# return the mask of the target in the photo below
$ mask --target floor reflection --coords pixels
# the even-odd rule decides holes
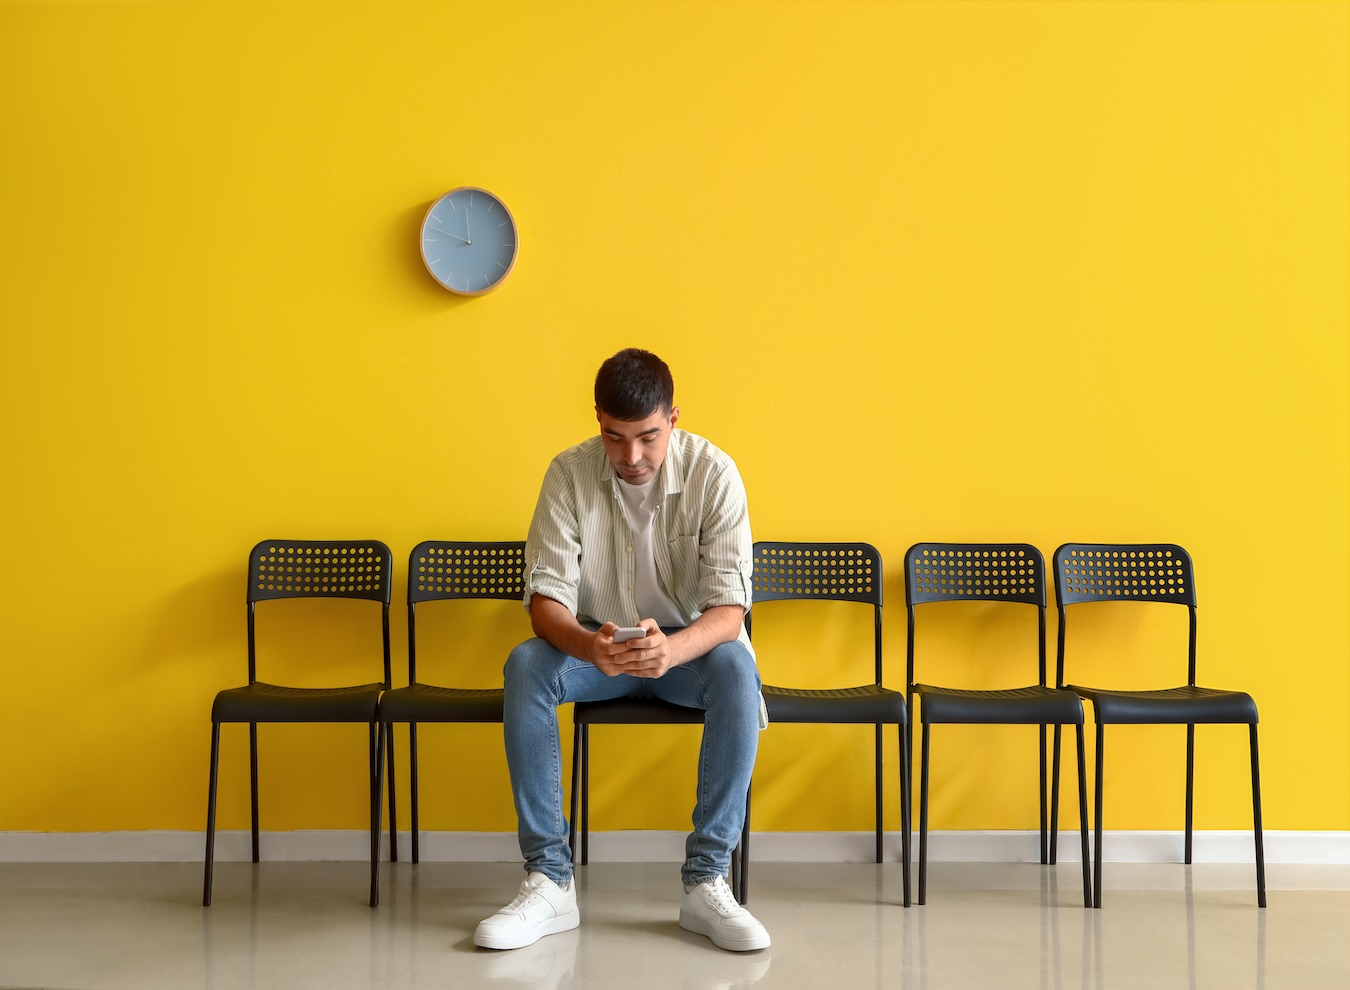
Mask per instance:
[[[473,928],[520,885],[516,864],[397,863],[387,870],[382,907],[368,908],[362,863],[218,863],[214,907],[201,908],[199,864],[0,864],[0,986],[111,990],[288,990],[448,986],[687,990],[836,987],[917,990],[996,986],[1003,990],[1182,990],[1350,987],[1350,951],[1343,937],[1350,910],[1350,867],[1270,868],[1270,908],[1255,908],[1249,867],[1113,864],[1104,909],[1083,909],[1077,865],[930,863],[929,904],[903,908],[899,864],[757,864],[751,906],[775,939],[772,948],[757,953],[729,954],[678,927],[679,877],[674,864],[595,864],[577,873],[582,928],[511,953],[474,948]]]

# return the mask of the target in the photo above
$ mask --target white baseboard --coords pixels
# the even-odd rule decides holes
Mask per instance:
[[[0,832],[0,862],[168,862],[200,860],[204,853],[204,833],[188,831],[128,831],[95,833]],[[752,834],[751,860],[761,862],[872,862],[875,854],[872,832],[770,832]],[[929,859],[933,862],[1039,862],[1039,835],[1033,831],[944,831],[929,833]],[[357,830],[304,830],[261,833],[262,859],[270,861],[360,861],[369,857],[369,833]],[[430,862],[515,862],[521,858],[514,833],[423,832],[419,859]],[[1350,831],[1266,831],[1264,837],[1267,864],[1350,865]],[[592,832],[589,856],[596,862],[677,862],[683,859],[685,834],[672,831]],[[1181,831],[1108,831],[1103,836],[1104,862],[1182,862],[1184,840]],[[1255,857],[1251,831],[1196,831],[1194,838],[1194,863],[1247,863]],[[248,831],[220,831],[216,837],[216,858],[218,862],[246,861],[252,858]],[[1060,832],[1058,847],[1061,862],[1080,862],[1080,833]],[[887,832],[884,851],[888,860],[899,861],[899,833]],[[399,834],[400,858],[410,859],[410,836],[405,831]],[[382,840],[382,856],[388,858],[387,835]]]

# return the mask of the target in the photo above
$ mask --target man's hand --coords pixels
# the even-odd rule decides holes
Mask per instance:
[[[674,663],[668,640],[654,619],[644,619],[639,624],[648,631],[646,637],[620,642],[613,641],[613,633],[619,628],[614,622],[606,622],[593,636],[591,663],[608,676],[626,674],[637,677],[658,678],[664,675]]]
[[[608,676],[627,675],[659,679],[671,668],[704,655],[721,643],[736,640],[746,611],[737,605],[712,606],[687,627],[667,638],[654,618],[642,619],[639,624],[648,631],[645,637],[620,643],[614,642],[613,635],[619,626],[609,621],[594,631],[578,623],[569,609],[558,601],[537,593],[532,596],[530,613],[534,633],[568,655],[590,662]]]

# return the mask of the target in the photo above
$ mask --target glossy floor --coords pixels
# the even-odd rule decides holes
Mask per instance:
[[[1270,866],[1268,910],[1256,908],[1251,866],[1108,864],[1103,910],[1084,911],[1076,865],[1046,868],[1025,864],[932,864],[927,907],[902,908],[899,865],[755,864],[751,907],[772,933],[772,949],[733,955],[678,929],[678,871],[668,864],[593,864],[578,873],[582,928],[513,952],[478,951],[470,941],[476,922],[512,897],[523,875],[516,865],[435,863],[386,867],[383,906],[369,909],[362,863],[218,864],[213,908],[201,908],[198,864],[0,864],[0,987],[68,990],[447,987],[512,988],[920,988],[1176,988],[1328,990],[1350,987],[1350,867]]]

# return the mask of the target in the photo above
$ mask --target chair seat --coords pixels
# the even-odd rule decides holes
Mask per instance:
[[[503,721],[504,693],[503,689],[462,689],[416,683],[386,692],[380,700],[379,719],[383,722],[472,722],[499,723]]]
[[[677,705],[657,699],[624,697],[610,700],[577,703],[574,707],[573,718],[575,724],[702,724],[704,720],[704,710]]]
[[[374,722],[383,685],[379,683],[346,687],[324,688],[299,688],[256,682],[251,685],[222,691],[217,694],[212,711],[212,722]]]
[[[922,700],[920,714],[922,723],[975,724],[1083,724],[1083,709],[1079,696],[1071,691],[1038,686],[995,690],[966,690],[915,684],[915,690]]]
[[[1156,690],[1134,691],[1110,690],[1067,684],[1065,688],[1093,701],[1096,721],[1105,724],[1187,724],[1191,723],[1258,724],[1258,713],[1253,699],[1248,693],[1192,686]]]
[[[762,689],[770,723],[865,723],[908,724],[904,694],[876,685],[831,689],[793,689],[765,685]]]

